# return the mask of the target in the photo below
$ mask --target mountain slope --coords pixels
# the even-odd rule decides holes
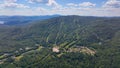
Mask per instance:
[[[12,53],[13,56],[14,52],[18,51],[17,55],[15,54],[16,56],[20,56],[22,55],[23,57],[21,60],[17,61],[7,61],[7,63],[2,65],[2,67],[11,65],[10,66],[16,67],[29,68],[37,67],[37,68],[41,67],[46,68],[58,68],[56,67],[61,68],[67,67],[68,68],[73,68],[75,65],[75,68],[100,68],[98,67],[105,68],[111,68],[116,67],[114,68],[119,68],[119,61],[120,54],[119,52],[120,42],[119,38],[120,34],[120,21],[118,16],[118,18],[110,17],[112,18],[98,17],[90,17],[72,16],[60,16],[62,17],[57,17],[42,21],[35,22],[28,25],[18,27],[14,26],[6,26],[0,27],[0,50],[1,54],[8,52]],[[43,47],[34,51],[32,51],[28,53],[26,53],[26,47],[28,50],[28,47],[33,47],[34,50],[36,46],[37,45],[39,45]],[[56,47],[57,45],[59,49],[60,47],[60,53],[54,53],[52,50],[53,47]],[[92,55],[88,55],[91,53],[96,53]],[[84,50],[78,50],[82,48]],[[61,62],[60,64],[55,64],[58,63]],[[13,65],[11,64],[8,63],[13,63]],[[22,53],[23,53],[25,54],[23,55]]]
[[[2,41],[1,44],[6,45],[12,45],[12,43],[13,41],[13,45],[22,45],[20,46],[28,45],[43,44],[45,46],[50,45],[51,43],[51,45],[55,44],[58,45],[62,43],[64,43],[64,41],[68,41],[69,42],[78,40],[79,42],[77,43],[79,43],[81,39],[81,42],[85,40],[86,41],[84,45],[86,45],[89,41],[92,42],[99,42],[111,39],[120,29],[119,18],[106,18],[92,17],[88,17],[70,16],[62,16],[64,17],[59,17],[46,20],[31,24],[27,26],[14,27],[9,27],[1,28],[0,37],[1,37],[0,40]],[[8,42],[7,44],[5,41],[8,41]],[[93,40],[90,39],[93,38]],[[10,44],[9,41],[11,41]]]

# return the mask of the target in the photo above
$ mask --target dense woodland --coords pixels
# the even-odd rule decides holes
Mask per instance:
[[[2,63],[0,64],[0,68],[48,68],[120,68],[120,18],[118,17],[98,17],[70,16],[59,16],[61,17],[57,17],[45,20],[35,22],[21,26],[17,26],[13,25],[12,26],[6,25],[0,25],[0,59]],[[95,51],[95,55],[86,54],[83,52],[67,52],[67,50],[74,48],[74,46],[78,47],[83,46]],[[61,52],[57,53],[52,52],[52,47],[54,47],[55,46],[59,46],[60,47],[60,51]],[[17,60],[13,58],[13,56],[17,57]],[[4,53],[5,55],[7,52],[7,56],[4,57]]]

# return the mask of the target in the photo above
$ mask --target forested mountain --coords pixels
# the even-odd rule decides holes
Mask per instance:
[[[25,25],[21,26],[15,26],[1,25],[0,28],[0,59],[1,59],[0,63],[0,67],[3,68],[14,68],[18,67],[23,68],[119,68],[120,66],[120,18],[118,17],[98,17],[70,16],[61,16],[59,17],[55,17],[50,19],[39,21]]]

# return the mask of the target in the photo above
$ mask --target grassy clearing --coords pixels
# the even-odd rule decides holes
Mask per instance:
[[[56,56],[60,57],[65,53],[61,53]]]
[[[69,43],[67,42],[60,44],[60,47],[64,47]]]
[[[38,49],[35,50],[39,51],[44,47],[40,46],[39,45]]]
[[[5,57],[6,56],[2,55],[1,54],[0,59]]]
[[[67,48],[71,48],[69,47],[75,43],[77,42],[75,41],[72,42],[65,46],[66,50]]]
[[[22,56],[15,57],[15,61],[18,61],[24,56],[20,55]]]

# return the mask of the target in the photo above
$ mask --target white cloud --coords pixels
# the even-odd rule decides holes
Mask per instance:
[[[17,0],[4,0],[5,3],[12,3],[17,2]]]
[[[68,3],[67,6],[71,6],[75,7],[79,5],[78,4],[72,3]]]
[[[1,5],[0,3],[0,8],[28,8],[30,7],[23,4],[21,4],[15,3],[18,1],[16,0],[4,0],[4,1]]]
[[[84,3],[80,3],[79,6],[84,7],[93,7],[97,5],[90,2],[82,2]]]
[[[41,7],[38,7],[34,10],[39,11],[43,13],[49,10],[46,9]]]
[[[120,0],[108,0],[103,6],[103,7],[110,8],[120,8]]]
[[[44,0],[26,0],[30,3],[37,3],[35,2],[42,3],[46,3],[48,1]]]
[[[54,0],[48,0],[47,6],[48,5],[49,6],[53,6],[51,5],[55,6],[54,5],[57,6],[58,6],[58,3]]]
[[[54,0],[28,0],[29,3],[37,3],[46,4],[48,6],[52,6],[59,7],[60,5]]]
[[[15,3],[3,3],[5,4],[0,4],[0,7],[3,8],[29,8],[29,6],[24,6],[26,5]]]
[[[77,4],[73,3],[68,3],[67,6],[74,7],[92,7],[96,6],[96,4],[89,2],[85,2]]]

